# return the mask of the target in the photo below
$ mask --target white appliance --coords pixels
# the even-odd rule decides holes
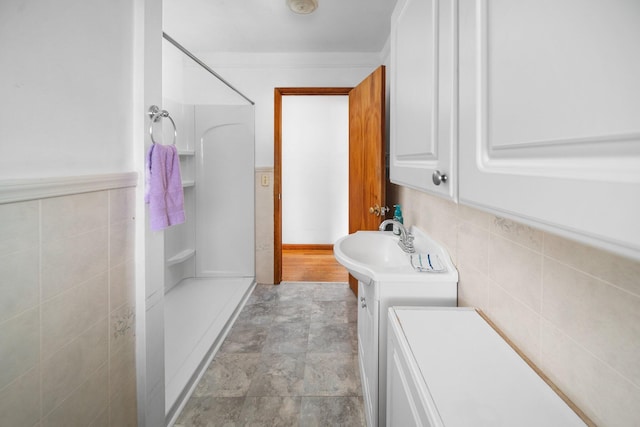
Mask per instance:
[[[408,427],[412,426],[451,427],[469,426],[512,427],[561,427],[584,426],[585,422],[553,388],[540,377],[474,308],[396,307],[388,309],[389,329],[386,425]]]

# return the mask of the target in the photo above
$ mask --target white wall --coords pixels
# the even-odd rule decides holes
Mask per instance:
[[[7,179],[108,173],[134,170],[132,141],[133,117],[133,4],[129,0],[97,1],[62,0],[54,2],[26,2],[19,0],[3,0],[0,4],[0,92],[2,100],[0,107],[0,179]]]
[[[163,258],[160,233],[145,246],[144,206],[142,202],[142,185],[135,190],[111,190],[112,182],[124,177],[142,176],[147,120],[144,113],[151,103],[160,104],[160,81],[161,0],[77,0],[41,1],[1,0],[0,5],[0,71],[0,194],[16,180],[44,188],[42,200],[25,202],[43,213],[25,220],[36,220],[29,233],[22,233],[27,240],[39,234],[38,217],[51,218],[52,224],[63,221],[52,229],[69,232],[70,244],[63,250],[53,250],[52,255],[62,256],[80,250],[84,262],[70,262],[67,273],[73,271],[83,278],[96,276],[92,266],[114,266],[109,273],[109,292],[84,294],[104,307],[106,297],[113,308],[124,287],[135,295],[136,316],[125,313],[129,322],[135,321],[136,347],[124,357],[113,354],[106,362],[109,372],[108,384],[117,386],[113,390],[126,391],[117,380],[138,378],[140,425],[161,425],[164,419],[163,358],[157,348],[163,345],[162,319],[155,315],[162,312],[162,301],[151,296],[158,294],[151,284],[158,283],[154,261]],[[36,321],[34,330],[15,333],[0,325],[3,337],[18,337],[15,344],[0,343],[0,348],[21,348],[26,336],[35,337],[36,349],[23,361],[34,360],[40,364],[33,373],[58,376],[56,381],[37,381],[33,384],[41,390],[31,393],[18,379],[0,390],[0,418],[14,425],[33,425],[36,421],[14,420],[20,414],[13,402],[28,403],[25,392],[36,401],[26,407],[29,420],[45,415],[44,424],[56,424],[53,415],[85,424],[133,425],[135,421],[118,419],[123,414],[114,405],[120,397],[107,394],[107,386],[98,386],[95,394],[87,392],[80,367],[87,361],[86,355],[100,348],[92,341],[84,349],[65,347],[68,354],[59,357],[68,367],[41,364],[49,357],[56,357],[56,353],[40,348],[41,343],[65,331],[59,325],[94,329],[91,322],[47,322],[42,318],[43,328]],[[7,296],[6,301],[23,294],[24,278],[51,277],[39,273],[41,257],[31,256],[29,265],[22,265],[14,283],[19,294]],[[88,245],[102,245],[99,251],[88,251],[74,242],[80,237],[77,227],[112,234],[114,241],[107,246],[106,240],[89,238]],[[72,385],[75,401],[62,395],[54,412],[42,407],[55,396],[42,388],[46,383],[61,391],[63,384]],[[103,410],[96,419],[80,420],[78,410],[87,416],[91,398],[111,402],[111,413]],[[102,329],[106,342],[116,343],[112,328],[131,327],[131,323],[116,325],[119,318],[111,315],[109,329]],[[127,259],[126,285],[121,288],[120,277],[115,270],[125,255]],[[54,312],[61,315],[75,313],[70,307],[81,310],[86,304],[68,299],[70,306]],[[11,252],[21,251],[20,239],[11,239],[0,246]],[[86,176],[101,175],[98,180],[109,189],[109,194],[92,192],[96,179]],[[128,389],[123,402],[135,409],[135,390]],[[69,196],[50,199],[50,183]],[[64,211],[45,214],[46,206],[58,205]],[[54,243],[60,247],[61,239],[45,242],[46,236],[42,232],[38,239],[44,244]],[[36,293],[37,300],[43,305],[55,302]],[[89,193],[71,195],[78,186]],[[130,262],[135,247],[135,276]],[[68,273],[60,283],[71,285]],[[118,375],[114,368],[125,368],[127,373]],[[11,210],[13,205],[3,204],[0,208]],[[96,204],[94,198],[100,196],[101,202]],[[74,179],[55,179],[69,176]]]
[[[266,167],[273,166],[274,108],[274,87],[354,87],[381,64],[380,55],[376,53],[354,53],[310,54],[303,53],[289,54],[276,53],[260,54],[210,54],[194,52],[199,58],[247,96],[255,102],[256,156],[256,167]],[[194,67],[187,66],[185,70],[186,91],[185,102],[195,104],[246,103],[243,99],[226,89],[212,86],[204,75]]]
[[[346,96],[282,96],[282,243],[287,244],[333,244],[338,238],[348,234],[348,196],[349,100]]]
[[[190,60],[182,52],[165,39],[162,39],[162,94],[163,98],[170,99],[177,103],[184,104],[184,75],[185,59]]]

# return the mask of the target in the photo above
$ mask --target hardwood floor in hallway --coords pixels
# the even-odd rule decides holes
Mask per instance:
[[[300,248],[283,248],[282,255],[282,282],[294,282],[298,281],[309,282],[347,282],[348,278],[348,273],[346,269],[336,261],[332,249]]]

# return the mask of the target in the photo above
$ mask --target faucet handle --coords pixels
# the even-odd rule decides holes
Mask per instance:
[[[398,240],[398,244],[404,252],[409,253],[415,253],[415,248],[413,244],[413,239],[408,239],[404,241],[402,240]]]

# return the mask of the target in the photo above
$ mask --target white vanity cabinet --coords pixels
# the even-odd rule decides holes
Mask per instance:
[[[586,426],[589,421],[583,414],[579,415],[519,355],[484,319],[477,311],[471,308],[393,307],[385,314],[389,317],[387,401],[387,425],[407,427],[413,426],[450,427],[466,426],[491,427],[561,427]]]
[[[456,150],[457,116],[457,83],[456,76],[457,46],[456,1],[424,0],[398,0],[391,22],[390,93],[390,178],[391,182],[435,194],[455,200],[457,196]],[[438,184],[434,183],[433,174],[447,177]]]
[[[640,8],[637,1],[619,0],[586,0],[562,2],[459,0],[459,202],[494,212],[564,236],[638,259],[640,254]]]
[[[447,271],[440,273],[415,273],[410,281],[385,281],[365,283],[358,281],[358,352],[366,419],[368,427],[385,426],[386,415],[387,341],[387,311],[391,305],[444,306],[455,307],[457,303],[457,289],[458,273],[443,248],[438,246],[418,229],[412,228],[418,242],[425,252],[436,253],[446,266]],[[418,282],[414,279],[416,274],[422,280]],[[423,246],[425,241],[430,242]]]
[[[377,425],[378,399],[378,378],[379,320],[379,302],[374,299],[373,287],[358,281],[358,314],[357,319],[359,364],[366,418],[368,426]]]

